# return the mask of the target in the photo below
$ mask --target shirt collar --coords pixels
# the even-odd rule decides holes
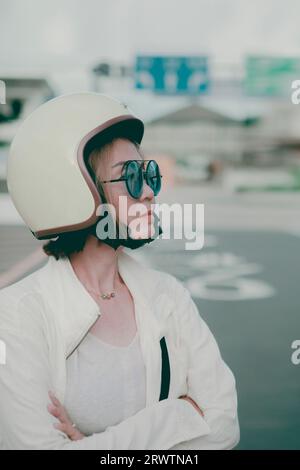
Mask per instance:
[[[45,267],[44,272],[47,276],[43,285],[47,292],[47,298],[55,315],[56,313],[65,339],[65,350],[66,358],[76,348],[78,344],[101,313],[100,308],[98,304],[86,289],[77,276],[73,268],[69,258],[60,258],[57,260],[51,255]],[[135,259],[123,250],[118,255],[118,269],[133,298],[135,305],[137,325],[142,335],[141,327],[152,328],[153,334],[158,334],[158,324],[151,308],[151,303],[155,294],[153,283],[154,280],[150,270],[146,267],[142,265]],[[51,286],[49,286],[49,271],[51,275]]]
[[[146,368],[146,382],[147,386],[146,399],[147,406],[158,401],[160,394],[161,362],[161,354],[160,339],[168,332],[168,323],[167,318],[174,308],[174,291],[172,295],[168,294],[169,289],[167,281],[168,277],[161,277],[159,272],[141,264],[123,250],[118,256],[118,266],[120,274],[130,291],[134,301],[136,319],[142,353]],[[42,287],[45,291],[45,297],[51,307],[51,313],[56,316],[61,328],[66,358],[73,352],[98,317],[100,310],[99,306],[77,277],[68,258],[57,259],[50,257],[45,267],[39,274],[43,277]]]

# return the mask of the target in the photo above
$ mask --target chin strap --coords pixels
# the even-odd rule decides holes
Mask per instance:
[[[104,243],[110,246],[116,250],[119,246],[123,246],[132,249],[136,249],[148,243],[152,242],[164,232],[159,224],[160,220],[154,212],[154,222],[155,232],[153,236],[148,238],[142,239],[134,239],[129,235],[129,226],[122,225],[121,232],[120,231],[119,223],[117,223],[116,230],[116,236],[114,237],[99,238],[97,232],[97,225],[102,219],[108,215],[106,210],[105,214],[100,216],[98,222],[91,227],[91,234]],[[125,238],[121,238],[121,234],[123,237],[125,232]]]

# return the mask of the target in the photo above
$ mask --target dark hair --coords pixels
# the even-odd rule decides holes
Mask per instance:
[[[49,256],[54,256],[57,260],[60,258],[65,258],[74,252],[78,252],[83,250],[87,239],[93,230],[93,226],[76,231],[62,233],[54,240],[50,240],[42,246],[44,252]],[[107,198],[103,188],[97,180],[96,173],[96,165],[99,160],[110,148],[116,140],[121,139],[128,140],[134,144],[140,155],[144,158],[139,145],[136,141],[122,134],[117,136],[110,136],[103,142],[96,139],[92,142],[90,141],[88,147],[87,145],[84,151],[84,158],[87,168],[101,195]]]
[[[76,231],[61,233],[56,240],[50,240],[42,247],[44,252],[49,256],[54,256],[57,260],[60,258],[65,258],[72,253],[82,251],[85,245],[87,238],[91,231],[90,227]]]

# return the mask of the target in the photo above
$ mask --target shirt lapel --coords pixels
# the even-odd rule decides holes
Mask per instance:
[[[163,324],[159,323],[157,309],[161,303],[157,300],[162,298],[157,294],[155,274],[123,250],[118,256],[118,265],[119,271],[132,296],[134,303],[137,327],[140,338],[140,342],[146,373],[146,406],[151,405],[159,400],[160,392],[162,362],[160,340],[164,333]],[[61,326],[65,344],[65,357],[67,358],[78,345],[92,325],[101,313],[99,306],[78,278],[74,271],[69,258],[60,258],[59,261],[50,256],[47,265],[51,273],[52,286],[50,290],[56,294],[49,297],[49,286],[48,291],[49,302],[56,313]]]
[[[140,337],[140,343],[146,371],[146,405],[148,406],[158,401],[160,393],[161,363],[161,356],[160,339],[161,329],[155,311],[155,300],[154,278],[150,275],[150,270],[143,266],[125,252],[119,258],[119,271],[122,277],[131,293],[134,302],[137,327]]]

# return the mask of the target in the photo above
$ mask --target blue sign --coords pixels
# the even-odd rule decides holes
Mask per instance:
[[[139,56],[136,58],[135,73],[135,88],[151,90],[157,93],[170,94],[201,94],[208,92],[210,81],[208,71],[208,58],[199,56],[182,57],[176,56],[161,57],[153,56]]]
[[[286,97],[290,96],[292,81],[299,78],[300,70],[300,61],[298,57],[287,57],[249,56],[246,61],[246,73],[245,82],[244,82],[246,94],[252,96]]]

